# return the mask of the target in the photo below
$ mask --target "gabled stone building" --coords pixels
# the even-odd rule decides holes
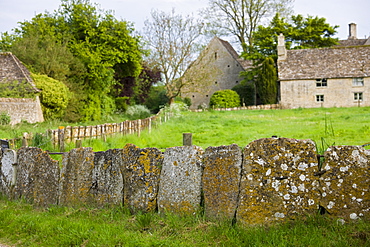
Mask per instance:
[[[230,43],[217,37],[214,37],[207,46],[200,54],[198,58],[191,64],[185,72],[181,80],[185,80],[184,86],[181,91],[181,96],[190,98],[192,103],[190,109],[196,109],[199,107],[209,107],[210,98],[214,92],[221,90],[230,89],[239,84],[243,80],[240,76],[240,72],[243,71],[252,66],[252,62],[241,59]]]
[[[27,90],[28,93],[34,94],[34,98],[0,98],[0,113],[5,112],[9,114],[11,119],[11,124],[15,124],[21,122],[22,120],[26,121],[30,123],[40,122],[44,121],[43,115],[39,98],[37,95],[41,90],[37,89],[32,79],[28,70],[17,57],[13,54],[9,52],[0,53],[0,84],[4,84],[9,85],[17,90]]]
[[[357,39],[356,34],[356,24],[351,23],[350,26],[350,34],[348,40],[339,41],[339,45],[329,48],[293,50],[285,50],[284,35],[279,35],[278,50],[278,75],[280,83],[280,104],[282,108],[292,108],[339,107],[370,106],[370,38],[366,39]]]

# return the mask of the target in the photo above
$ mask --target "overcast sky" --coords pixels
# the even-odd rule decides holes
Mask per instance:
[[[357,38],[363,38],[370,36],[370,22],[369,18],[370,4],[370,0],[295,0],[294,7],[294,14],[301,14],[306,17],[307,15],[324,17],[330,25],[339,25],[337,37],[345,40],[348,36],[348,24],[353,22],[357,24]],[[177,13],[189,14],[192,13],[197,14],[198,10],[207,6],[209,0],[91,0],[91,2],[99,3],[102,9],[107,10],[113,10],[117,19],[121,19],[133,22],[136,30],[141,31],[143,27],[145,19],[149,17],[152,9],[162,10],[167,12],[174,8]],[[17,22],[27,20],[31,20],[35,15],[46,11],[51,12],[57,9],[60,4],[60,0],[0,0],[0,32],[10,31],[14,28],[18,26]]]

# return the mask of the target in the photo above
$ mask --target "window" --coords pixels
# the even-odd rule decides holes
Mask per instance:
[[[325,78],[321,79],[316,79],[316,87],[327,87],[327,79]]]
[[[215,81],[215,85],[216,84],[219,82]]]
[[[354,95],[354,100],[357,101],[362,101],[363,99],[363,93],[361,92],[355,92]]]
[[[324,102],[324,95],[316,95],[316,102]]]
[[[353,78],[353,86],[364,86],[364,79],[362,78]]]
[[[217,59],[218,55],[216,51],[214,54],[215,58],[216,61]]]

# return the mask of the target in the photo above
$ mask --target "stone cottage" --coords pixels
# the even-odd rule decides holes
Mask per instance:
[[[239,72],[244,71],[252,66],[252,62],[241,59],[230,43],[217,37],[214,37],[207,46],[200,54],[198,58],[191,64],[185,72],[182,78],[184,86],[181,91],[181,96],[190,98],[192,103],[190,109],[196,109],[199,107],[209,107],[210,98],[214,92],[221,90],[230,89],[239,84],[242,80]]]
[[[4,84],[11,85],[11,87],[19,87],[18,91],[19,90],[26,90],[29,92],[34,93],[35,96],[32,98],[0,98],[0,113],[5,112],[9,114],[11,119],[11,124],[15,124],[21,122],[22,120],[26,121],[30,123],[40,122],[44,121],[40,101],[37,95],[41,90],[37,89],[32,79],[28,70],[17,57],[13,54],[9,52],[4,53],[0,53],[0,84]]]
[[[280,83],[280,103],[282,108],[292,108],[339,107],[370,106],[370,38],[366,39],[357,39],[356,34],[356,24],[352,23],[349,26],[350,31],[348,40],[339,41],[339,45],[329,48],[308,49],[296,50],[286,50],[285,47],[284,37],[281,33],[278,40],[278,75]]]

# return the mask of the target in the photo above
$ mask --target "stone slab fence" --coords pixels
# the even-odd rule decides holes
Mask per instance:
[[[202,209],[208,218],[225,219],[246,225],[262,224],[291,219],[309,213],[326,212],[331,216],[349,220],[369,217],[370,203],[370,151],[358,146],[334,146],[326,149],[322,165],[313,141],[282,138],[264,138],[252,142],[242,148],[234,144],[227,146],[209,147],[205,150],[196,146],[184,146],[167,148],[164,153],[155,148],[141,148],[129,143],[122,149],[114,149],[103,152],[95,152],[90,148],[78,148],[63,154],[61,165],[50,157],[48,153],[38,148],[21,148],[17,153],[9,149],[1,150],[0,192],[14,199],[23,198],[39,206],[46,206],[51,204],[68,205],[87,205],[99,207],[109,205],[126,205],[132,212],[145,211],[173,212],[179,214],[195,214]]]

